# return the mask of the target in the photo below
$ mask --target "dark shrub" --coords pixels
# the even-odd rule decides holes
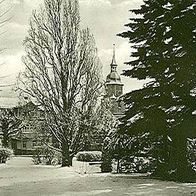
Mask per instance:
[[[101,172],[112,172],[112,159],[110,151],[106,152],[108,151],[103,151],[102,161],[101,168]]]
[[[9,149],[5,148],[0,148],[0,165],[2,163],[6,163],[7,159],[10,158],[10,157],[13,153],[13,151]]]
[[[155,159],[151,158],[138,157],[130,156],[131,157],[126,157],[120,161],[121,171],[123,173],[140,173],[153,172],[155,168]]]
[[[34,164],[38,165],[39,164],[50,165],[54,165],[61,164],[61,153],[57,152],[46,146],[39,146],[41,147],[36,147],[35,152],[34,150],[33,160]]]
[[[189,139],[188,142],[188,155],[189,161],[192,166],[192,167],[196,172],[196,139]]]

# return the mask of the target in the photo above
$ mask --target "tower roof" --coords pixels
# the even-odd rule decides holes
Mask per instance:
[[[113,54],[112,61],[110,65],[111,66],[111,70],[109,74],[107,75],[106,80],[106,84],[118,84],[122,85],[120,76],[119,75],[117,72],[116,68],[117,68],[116,58],[115,51],[115,43],[113,46]]]
[[[111,65],[117,65],[116,61],[115,48],[115,44],[113,44],[113,54],[112,61]]]
[[[121,79],[118,73],[116,72],[111,72],[111,73],[107,75],[106,79],[106,83],[121,83]]]

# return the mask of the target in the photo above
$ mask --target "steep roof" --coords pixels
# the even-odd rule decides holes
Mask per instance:
[[[123,85],[121,81],[120,75],[117,73],[117,66],[118,66],[116,62],[115,51],[115,43],[113,49],[113,54],[112,61],[110,65],[111,66],[111,70],[109,74],[107,75],[106,80],[106,85],[108,84],[112,84]]]

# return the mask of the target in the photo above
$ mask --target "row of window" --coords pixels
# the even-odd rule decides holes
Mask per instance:
[[[25,148],[27,148],[27,142],[25,141],[22,142],[22,147]],[[33,143],[33,147],[35,147],[37,143],[36,141],[33,141],[32,145]]]

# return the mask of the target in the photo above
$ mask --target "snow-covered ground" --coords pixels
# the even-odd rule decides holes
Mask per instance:
[[[0,187],[5,186],[11,186],[19,183],[28,182],[37,182],[45,180],[56,179],[60,179],[72,177],[77,175],[73,170],[72,168],[65,168],[50,166],[38,165],[34,165],[31,158],[29,157],[14,157],[5,164],[3,164],[0,168]]]
[[[51,166],[34,166],[31,158],[23,157],[15,157],[6,164],[0,166],[0,196],[87,196],[91,195],[104,196],[135,196],[139,195],[148,196],[196,196],[196,184],[183,184],[172,182],[166,182],[150,179],[137,175],[124,175],[104,174],[98,173],[94,174],[90,171],[89,174],[80,174],[75,172],[75,168],[63,168]]]
[[[101,163],[100,165],[98,161],[97,164],[89,165],[89,162],[87,162],[77,161],[75,157],[73,159],[73,170],[76,172],[80,174],[85,174],[100,173],[101,171],[101,167],[100,169]]]

